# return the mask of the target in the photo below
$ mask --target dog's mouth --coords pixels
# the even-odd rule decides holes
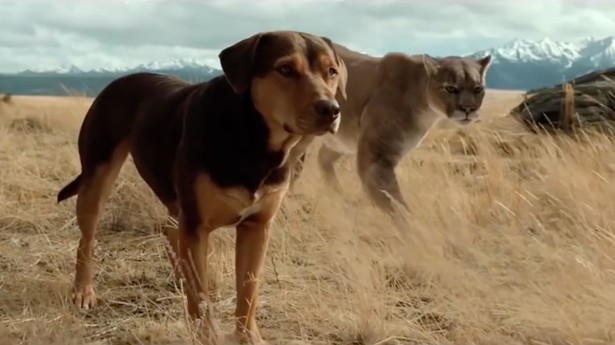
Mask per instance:
[[[340,117],[338,117],[332,122],[331,122],[327,128],[327,132],[334,135],[335,134],[336,134],[339,128],[341,122]]]
[[[317,130],[313,132],[313,135],[323,135],[328,133],[332,134],[336,134],[339,127],[339,122],[337,121],[333,121],[332,123],[322,126],[320,126]]]
[[[285,131],[290,134],[296,134],[291,128],[288,124],[284,124],[283,127],[284,131]]]
[[[310,129],[306,129],[307,126],[297,126],[298,128],[294,128],[290,125],[286,123],[283,124],[283,129],[288,133],[294,135],[323,135],[329,133],[336,134],[339,127],[339,118],[330,123],[325,123],[318,126],[310,126]]]

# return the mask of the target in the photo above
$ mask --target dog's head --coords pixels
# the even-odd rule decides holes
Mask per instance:
[[[347,79],[347,71],[344,62],[337,54],[330,39],[306,33],[293,31],[276,31],[256,34],[222,50],[219,57],[224,74],[230,85],[236,93],[250,92],[256,108],[270,125],[292,134],[305,135],[320,135],[330,132],[335,133],[338,129],[341,115],[339,105],[335,98],[338,88],[345,99],[345,87]]]

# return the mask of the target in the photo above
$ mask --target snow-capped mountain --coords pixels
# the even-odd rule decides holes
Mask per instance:
[[[488,87],[497,88],[530,89],[553,85],[596,70],[615,67],[615,37],[607,37],[600,39],[591,37],[575,42],[561,42],[547,38],[537,41],[533,41],[521,39],[516,39],[500,47],[474,53],[473,56],[484,56],[490,53],[494,59],[487,77]]]
[[[615,67],[615,37],[596,38],[590,37],[576,42],[561,42],[546,38],[536,41],[521,39],[515,39],[501,46],[471,54],[472,56],[481,57],[491,53],[494,59],[487,76],[487,86],[490,88],[526,90],[555,85],[593,71]],[[65,94],[67,89],[76,90],[94,96],[106,85],[118,76],[133,72],[148,71],[174,75],[186,80],[193,81],[206,80],[221,74],[220,70],[208,66],[198,59],[184,58],[165,60],[157,60],[133,66],[112,66],[100,69],[89,69],[69,64],[55,68],[37,68],[10,75],[0,75],[0,89],[15,94]]]
[[[195,59],[184,59],[180,58],[150,62],[133,66],[117,67],[111,67],[99,69],[87,69],[72,65],[60,66],[56,68],[34,68],[17,73],[0,75],[0,90],[13,94],[48,95],[66,95],[67,90],[90,96],[95,96],[107,85],[113,80],[123,75],[136,72],[154,72],[173,75],[187,81],[196,82],[210,79],[221,74],[220,70],[208,66]]]
[[[127,73],[139,71],[171,71],[192,70],[201,71],[205,73],[215,73],[217,70],[206,65],[193,58],[173,58],[159,61],[153,61],[133,66],[128,66],[120,67],[116,66],[107,68],[85,69],[72,64],[70,65],[64,65],[54,68],[43,68],[45,67],[34,68],[19,72],[19,74],[79,74],[119,73]]]
[[[177,70],[188,69],[203,70],[210,73],[216,70],[199,62],[197,59],[189,58],[181,58],[179,59],[171,59],[160,61],[152,61],[145,64],[141,64],[129,70]]]

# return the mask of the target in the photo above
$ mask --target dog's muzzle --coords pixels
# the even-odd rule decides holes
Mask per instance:
[[[332,134],[336,134],[339,128],[341,121],[341,116],[337,116],[333,122],[330,125],[328,129],[328,132]]]

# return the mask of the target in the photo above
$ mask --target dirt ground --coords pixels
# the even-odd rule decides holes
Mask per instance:
[[[403,191],[413,211],[412,226],[404,234],[395,230],[388,218],[368,204],[358,182],[352,157],[343,160],[337,169],[346,190],[343,196],[329,192],[322,181],[313,158],[317,144],[310,149],[305,172],[293,194],[287,197],[275,224],[261,288],[258,317],[263,337],[272,344],[612,344],[615,321],[615,151],[611,138],[590,135],[577,142],[570,138],[531,134],[505,113],[520,101],[520,93],[488,90],[481,122],[462,129],[446,124],[432,130],[421,146],[406,157],[398,170]],[[15,97],[12,105],[0,104],[0,344],[189,344],[179,287],[175,284],[159,229],[167,214],[128,161],[124,168],[98,228],[96,254],[96,280],[99,303],[96,309],[80,313],[71,304],[71,288],[79,231],[75,222],[75,197],[59,205],[55,201],[58,190],[79,172],[76,141],[79,125],[92,99],[73,97]],[[221,229],[214,233],[210,280],[216,287],[214,318],[224,332],[231,332],[235,296],[233,262],[234,229]]]

